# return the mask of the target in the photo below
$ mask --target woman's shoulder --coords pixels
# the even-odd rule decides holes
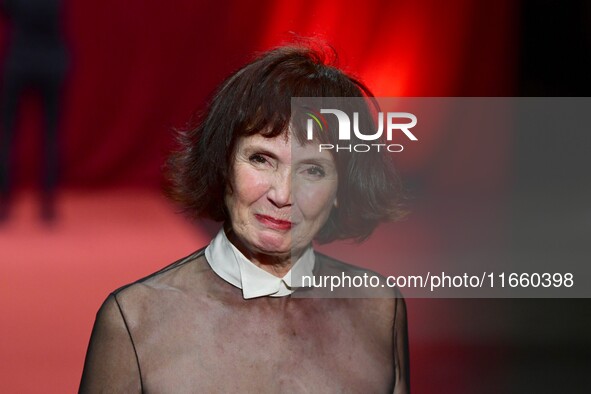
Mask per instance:
[[[315,287],[320,288],[325,292],[336,298],[379,298],[402,299],[403,297],[398,287],[392,285],[388,281],[387,277],[369,269],[357,266],[353,264],[347,263],[321,253],[315,251],[316,263],[314,273]]]
[[[179,278],[190,279],[186,276],[198,275],[203,272],[207,271],[209,267],[204,257],[205,247],[194,252],[189,255],[179,259],[152,273],[135,281],[120,287],[112,292],[114,295],[118,295],[135,290],[135,289],[145,287],[157,289],[160,288],[165,289],[169,289],[183,285],[185,281],[178,281]]]
[[[209,282],[213,272],[205,258],[205,247],[162,268],[155,272],[126,285],[122,286],[111,292],[107,298],[116,301],[122,309],[131,314],[135,311],[144,311],[149,309],[170,307],[174,303],[188,296],[193,296],[204,289],[204,284]]]
[[[313,290],[309,293],[310,297],[341,299],[353,310],[357,312],[356,320],[365,322],[369,330],[372,326],[378,332],[389,330],[394,326],[406,321],[406,304],[403,296],[399,288],[389,283],[386,277],[374,271],[335,259],[320,253],[316,253],[316,263],[314,274]]]

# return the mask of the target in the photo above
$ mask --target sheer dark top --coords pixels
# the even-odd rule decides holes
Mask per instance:
[[[80,389],[81,393],[107,392],[112,393],[197,393],[220,392],[278,393],[409,393],[409,369],[405,301],[395,289],[382,290],[385,298],[317,298],[325,295],[312,288],[299,289],[290,297],[266,297],[244,300],[241,291],[218,277],[211,269],[201,250],[147,277],[111,293],[98,311],[87,354]],[[360,274],[367,272],[317,253],[314,275]]]

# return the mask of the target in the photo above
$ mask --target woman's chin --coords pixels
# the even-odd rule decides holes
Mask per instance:
[[[288,231],[282,234],[280,233],[264,231],[265,232],[260,233],[258,237],[257,247],[261,252],[269,255],[278,256],[289,255],[292,250],[291,237]]]

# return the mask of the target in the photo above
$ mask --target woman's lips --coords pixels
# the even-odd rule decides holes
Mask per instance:
[[[261,223],[267,227],[272,229],[281,230],[290,230],[293,225],[291,221],[287,221],[260,214],[255,214],[256,219]]]

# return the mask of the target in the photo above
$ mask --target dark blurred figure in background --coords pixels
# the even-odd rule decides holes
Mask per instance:
[[[55,190],[58,179],[58,164],[59,156],[58,125],[61,100],[62,83],[67,69],[67,57],[66,48],[62,38],[60,22],[60,0],[0,0],[0,10],[7,20],[8,28],[7,53],[4,64],[0,110],[0,221],[7,219],[12,192],[13,181],[9,175],[15,172],[11,169],[14,138],[19,100],[25,91],[32,90],[40,95],[44,114],[43,139],[41,217],[48,222],[55,218]]]

